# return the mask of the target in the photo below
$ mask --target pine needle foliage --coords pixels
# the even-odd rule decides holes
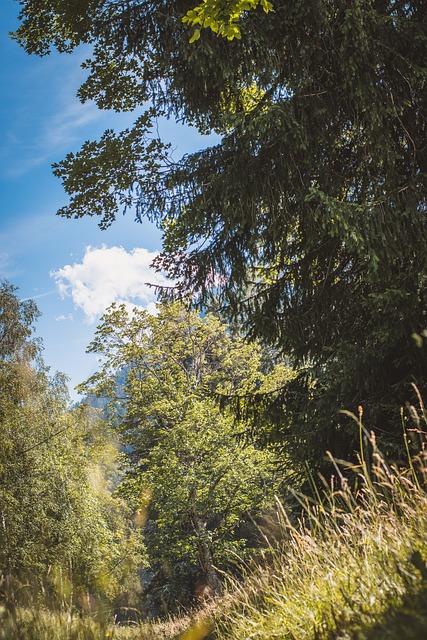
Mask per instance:
[[[14,37],[30,53],[45,55],[53,49],[66,52],[88,43],[93,54],[83,64],[88,76],[78,92],[82,101],[93,100],[99,107],[132,112],[152,106],[136,119],[135,125],[119,134],[108,130],[98,141],[88,142],[53,168],[71,199],[58,213],[66,217],[97,216],[105,228],[129,205],[136,205],[137,217],[155,219],[164,231],[163,251],[156,264],[181,285],[172,293],[196,295],[204,305],[215,291],[229,319],[243,321],[247,334],[261,338],[308,369],[309,385],[303,377],[292,411],[295,431],[310,439],[314,423],[319,438],[312,451],[328,449],[347,460],[355,446],[337,412],[343,407],[354,412],[362,402],[372,425],[387,431],[390,451],[399,442],[392,409],[409,399],[410,382],[427,383],[426,357],[410,338],[426,329],[427,274],[426,225],[427,179],[426,78],[427,42],[425,1],[315,0],[265,2],[231,0],[119,2],[112,0],[22,0],[21,23]],[[218,143],[176,160],[155,133],[156,119],[164,114],[206,133],[217,132]],[[289,433],[278,430],[278,440],[286,441]]]

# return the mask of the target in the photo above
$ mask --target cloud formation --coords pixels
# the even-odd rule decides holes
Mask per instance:
[[[50,274],[56,281],[57,288],[62,297],[71,297],[75,306],[83,311],[87,319],[91,323],[105,311],[108,306],[114,302],[142,307],[150,311],[154,311],[156,300],[154,289],[146,284],[159,285],[171,284],[165,277],[151,269],[150,265],[157,254],[144,248],[136,248],[128,252],[122,247],[115,246],[109,247],[104,245],[100,248],[87,247],[82,262],[66,266]]]
[[[49,161],[54,154],[61,152],[79,139],[90,126],[104,118],[104,114],[98,110],[94,103],[82,104],[78,102],[62,108],[52,115],[46,115],[44,121],[38,123],[38,128],[29,143],[25,138],[25,130],[19,138],[9,131],[10,149],[20,150],[19,163],[14,163],[6,169],[6,174],[13,178],[20,177],[32,169]]]
[[[54,320],[58,322],[67,321],[72,321],[73,319],[72,313],[67,315],[62,314],[58,316],[55,316]]]

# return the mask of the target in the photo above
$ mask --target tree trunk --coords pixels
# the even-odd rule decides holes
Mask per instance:
[[[198,540],[198,552],[200,564],[205,578],[207,588],[210,595],[214,596],[220,594],[220,582],[216,571],[213,564],[213,559],[211,550],[206,538],[206,523],[198,515],[196,509],[196,503],[197,491],[193,488],[190,493],[190,515],[192,524]]]

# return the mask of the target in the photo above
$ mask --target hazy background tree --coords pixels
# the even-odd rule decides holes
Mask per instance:
[[[0,363],[0,573],[2,598],[12,607],[17,594],[26,592],[19,584],[31,585],[31,597],[41,597],[45,591],[59,588],[58,579],[69,597],[81,606],[88,606],[88,595],[103,598],[111,604],[124,592],[137,588],[136,568],[141,562],[141,547],[132,525],[129,510],[123,500],[112,495],[112,483],[118,471],[117,447],[106,425],[94,411],[87,407],[70,408],[66,379],[61,373],[51,377],[43,366],[40,344],[32,338],[33,323],[38,314],[34,302],[20,302],[13,287],[4,281],[0,288],[0,321],[2,336]]]

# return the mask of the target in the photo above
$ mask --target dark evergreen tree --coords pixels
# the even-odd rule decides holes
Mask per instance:
[[[394,427],[392,408],[410,398],[413,380],[423,388],[427,380],[425,352],[410,337],[426,328],[427,261],[426,192],[427,151],[426,118],[427,5],[423,0],[305,0],[293,3],[275,0],[271,12],[258,3],[208,2],[208,28],[197,34],[182,20],[184,16],[197,27],[193,2],[82,0],[22,0],[22,23],[15,36],[28,51],[44,55],[53,47],[65,52],[84,42],[93,45],[93,55],[84,65],[89,75],[79,92],[81,100],[94,99],[100,107],[131,111],[151,100],[152,109],[136,121],[134,128],[117,135],[109,131],[97,142],[86,143],[80,152],[70,155],[55,168],[72,200],[60,213],[65,216],[100,215],[102,227],[109,224],[121,208],[136,201],[138,216],[149,215],[164,225],[164,251],[157,264],[206,302],[214,285],[228,318],[242,318],[249,334],[264,339],[304,367],[299,381],[286,390],[282,399],[293,412],[294,431],[278,432],[278,439],[293,438],[309,458],[318,459],[326,448],[343,457],[354,451],[353,427],[337,411],[364,406],[367,426],[385,430],[391,447],[400,439],[400,427]],[[152,119],[163,113],[220,136],[220,143],[172,163],[160,141],[149,138]],[[238,25],[238,32],[221,29],[232,42],[213,33],[226,25]]]

